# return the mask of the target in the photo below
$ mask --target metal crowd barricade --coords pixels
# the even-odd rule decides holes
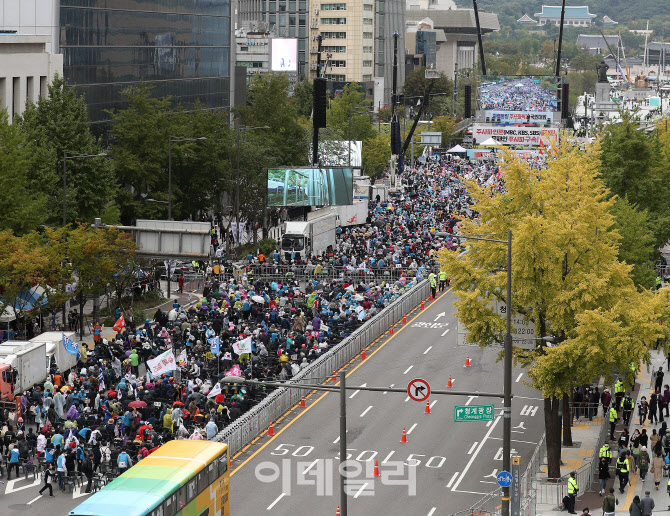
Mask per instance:
[[[313,362],[306,368],[298,373],[289,383],[319,383],[331,376],[333,371],[339,369],[346,364],[363,349],[388,330],[391,324],[400,321],[403,315],[415,308],[430,295],[430,281],[424,280],[403,294],[343,341]],[[215,440],[228,443],[230,454],[235,454],[263,432],[269,425],[270,421],[275,421],[299,401],[304,391],[297,389],[279,388],[271,393],[261,402],[217,434]]]

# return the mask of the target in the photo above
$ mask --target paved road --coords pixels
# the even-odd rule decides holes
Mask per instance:
[[[390,514],[443,515],[466,509],[496,487],[495,472],[502,470],[502,399],[434,395],[430,399],[431,415],[424,414],[425,404],[409,400],[405,393],[352,392],[347,393],[347,447],[350,458],[361,465],[359,474],[353,478],[348,505],[350,515]],[[231,513],[237,515],[282,514],[333,514],[339,502],[339,479],[337,471],[339,456],[339,393],[311,393],[304,409],[296,408],[275,427],[275,437],[262,436],[234,460],[231,484]],[[502,392],[502,362],[496,362],[498,350],[458,347],[452,293],[445,293],[424,310],[412,315],[405,327],[381,339],[367,352],[367,360],[356,359],[348,368],[347,385],[406,387],[409,380],[419,377],[428,381],[433,389],[445,389],[451,374],[454,389]],[[542,401],[538,393],[523,384],[523,370],[514,369],[513,448],[521,457],[523,469],[543,431]],[[454,405],[496,404],[496,419],[491,422],[454,423]],[[373,478],[374,459],[379,461],[381,478]],[[407,428],[407,444],[400,444],[403,428]],[[472,362],[471,368],[463,367],[468,353]],[[408,482],[417,488],[413,496]]]

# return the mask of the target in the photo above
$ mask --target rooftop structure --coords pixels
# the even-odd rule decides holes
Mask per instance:
[[[564,24],[576,26],[590,26],[596,15],[589,13],[588,6],[566,6],[565,11]],[[543,25],[551,23],[557,26],[560,24],[561,14],[561,6],[552,6],[542,5],[542,12],[534,14],[538,21],[538,25]]]

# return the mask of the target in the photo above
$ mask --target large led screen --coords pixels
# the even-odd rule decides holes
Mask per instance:
[[[271,71],[282,72],[297,72],[298,68],[297,57],[298,57],[297,44],[298,39],[292,38],[271,38],[270,53]]]
[[[286,168],[268,169],[268,178],[267,207],[275,207],[346,205],[353,204],[353,168]]]
[[[558,83],[560,79],[553,76],[482,76],[480,83],[479,100],[479,106],[480,110],[500,113],[504,118],[504,113],[515,112],[524,112],[532,117],[532,113],[553,112],[558,111]]]

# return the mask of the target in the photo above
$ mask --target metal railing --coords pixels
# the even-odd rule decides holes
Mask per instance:
[[[293,378],[290,383],[305,383],[309,384],[322,383],[324,378],[330,377],[333,371],[340,369],[371,343],[386,332],[393,324],[401,320],[404,315],[410,312],[430,295],[430,284],[428,280],[424,280],[395,300],[339,344],[320,357]],[[228,444],[231,455],[236,453],[267,429],[271,421],[275,421],[299,402],[304,392],[298,389],[279,388],[250,410],[221,431],[214,439]]]

